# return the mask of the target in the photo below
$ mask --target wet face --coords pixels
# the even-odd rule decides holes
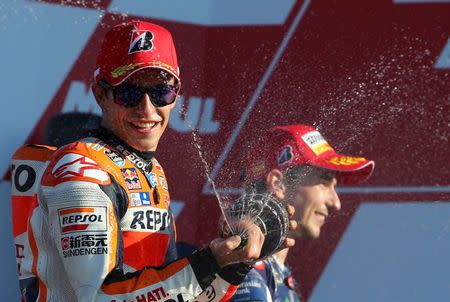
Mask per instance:
[[[294,234],[295,237],[307,238],[314,239],[319,237],[321,228],[324,223],[331,212],[340,210],[340,201],[335,189],[337,183],[335,173],[331,171],[314,167],[307,166],[306,169],[300,169],[298,175],[290,180],[285,180],[285,200],[296,208],[294,216],[296,221],[298,222],[298,226]]]
[[[102,109],[103,113],[103,118],[102,125],[123,140],[132,147],[140,151],[155,151],[162,135],[168,124],[170,113],[175,105],[175,102],[169,105],[158,107],[152,104],[149,94],[145,93],[142,97],[140,103],[134,107],[125,107],[114,102],[114,96],[111,90],[100,87],[96,85],[94,91],[97,101]],[[147,68],[137,72],[129,77],[124,83],[146,88],[162,83],[175,84],[175,78],[156,69]]]

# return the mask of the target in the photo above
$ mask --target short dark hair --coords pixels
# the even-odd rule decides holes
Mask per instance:
[[[292,184],[294,182],[302,179],[312,171],[312,166],[308,165],[299,165],[287,169],[282,171],[284,178],[288,184]],[[245,193],[259,193],[257,194],[267,193],[267,185],[265,179],[259,179],[259,180],[245,188]]]
[[[288,183],[291,183],[295,181],[301,180],[303,179],[313,171],[314,167],[310,165],[299,165],[286,169],[288,170],[283,171],[283,174]]]

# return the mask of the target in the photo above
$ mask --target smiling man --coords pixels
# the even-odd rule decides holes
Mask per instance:
[[[336,184],[354,184],[362,182],[369,178],[374,168],[374,162],[361,157],[346,156],[338,153],[332,148],[318,131],[309,125],[274,126],[270,131],[251,147],[247,160],[245,172],[246,194],[258,193],[272,195],[281,202],[292,205],[295,209],[294,218],[298,224],[296,230],[291,232],[290,236],[299,239],[315,239],[319,237],[321,229],[329,215],[334,211],[340,211],[341,203],[336,191]],[[231,301],[302,301],[302,296],[286,262],[289,248],[285,248],[262,261],[256,263],[253,270],[246,277],[233,297]]]
[[[44,165],[44,173],[38,171],[34,175],[43,175],[28,219],[21,216],[25,231],[14,239],[23,247],[23,256],[18,261],[21,289],[24,301],[189,301],[219,301],[231,295],[250,269],[248,261],[259,257],[265,237],[256,225],[249,225],[248,239],[243,248],[237,248],[241,242],[240,237],[216,238],[206,247],[198,250],[188,257],[177,259],[173,218],[169,209],[170,199],[169,190],[163,169],[154,156],[159,141],[167,126],[170,113],[175,105],[181,84],[176,54],[171,35],[165,28],[144,21],[132,21],[114,26],[105,36],[98,58],[92,90],[103,114],[101,128],[89,137],[62,147],[53,153],[54,148],[42,146],[27,146],[14,156],[16,167],[34,162]],[[21,202],[25,189],[17,184],[13,186],[13,201]],[[286,246],[292,245],[294,240],[286,240]],[[22,215],[27,211],[19,211],[17,215]]]

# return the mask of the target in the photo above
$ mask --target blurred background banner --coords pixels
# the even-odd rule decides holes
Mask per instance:
[[[450,1],[386,0],[371,1],[345,0],[298,1],[294,0],[167,1],[125,0],[7,0],[0,3],[1,71],[0,150],[1,246],[0,301],[17,301],[19,297],[15,258],[21,256],[12,241],[10,187],[10,159],[15,150],[24,143],[43,143],[47,123],[61,112],[101,113],[90,90],[97,51],[106,30],[119,22],[140,18],[166,26],[173,34],[178,54],[183,84],[181,97],[171,117],[169,127],[159,146],[157,157],[167,172],[177,223],[179,240],[197,246],[206,243],[214,235],[219,212],[216,194],[233,200],[239,193],[240,163],[250,140],[275,124],[306,123],[315,125],[337,150],[374,159],[376,163],[375,173],[369,182],[357,187],[340,187],[342,210],[327,221],[319,240],[298,243],[288,259],[308,301],[441,301],[450,296],[450,202]],[[215,182],[217,192],[213,191],[206,174]]]

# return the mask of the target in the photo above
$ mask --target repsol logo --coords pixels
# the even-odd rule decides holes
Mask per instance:
[[[81,215],[77,214],[79,215],[74,215],[63,217],[62,222],[63,225],[75,223],[80,223],[89,222],[93,223],[94,222],[104,222],[102,215],[90,214]]]
[[[61,233],[63,234],[71,232],[98,231],[107,231],[107,207],[72,207],[70,208],[64,208],[58,210],[60,226],[61,226]]]
[[[126,218],[128,221],[132,220],[128,227],[132,230],[145,230],[159,232],[163,232],[168,230],[170,219],[167,211],[156,208],[146,208],[146,210],[135,210],[129,211],[132,209],[127,210]]]

